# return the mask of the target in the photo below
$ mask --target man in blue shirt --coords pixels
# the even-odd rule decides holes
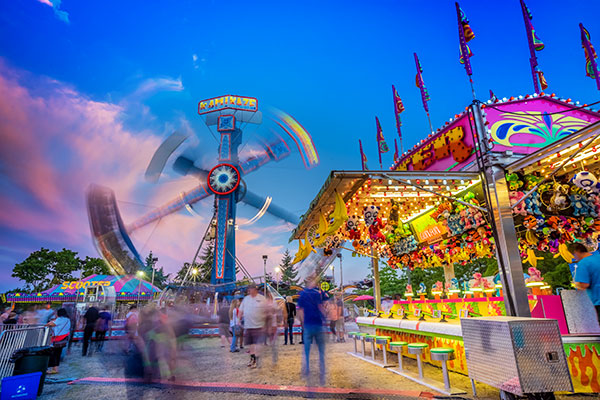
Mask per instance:
[[[574,243],[569,246],[569,249],[577,261],[577,265],[574,278],[575,287],[580,290],[586,290],[588,295],[590,298],[596,309],[598,319],[600,323],[600,253],[590,253],[586,247],[580,243]]]
[[[302,372],[305,378],[309,379],[310,367],[309,369],[310,349],[314,337],[318,348],[320,365],[320,384],[325,385],[325,341],[323,329],[324,317],[322,308],[323,306],[324,296],[316,287],[318,277],[312,274],[307,280],[307,284],[304,290],[300,294],[298,301],[298,317],[303,322],[304,362],[304,367]]]

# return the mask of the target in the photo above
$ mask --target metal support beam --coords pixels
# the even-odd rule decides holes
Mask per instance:
[[[376,311],[381,311],[381,292],[380,288],[379,267],[379,258],[376,250],[372,245],[371,250],[371,257],[372,255],[371,261],[373,277],[373,289],[375,304]]]
[[[506,180],[506,172],[501,166],[491,165],[490,161],[483,153],[487,153],[487,133],[479,103],[475,102],[470,106],[475,126],[476,136],[479,141],[480,156],[485,180],[483,184],[487,196],[488,208],[491,213],[491,219],[496,245],[496,255],[503,285],[504,299],[507,315],[512,316],[531,317],[526,290],[522,264],[518,247],[518,242],[509,195],[508,186]]]

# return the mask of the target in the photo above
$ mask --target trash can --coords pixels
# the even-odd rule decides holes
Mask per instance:
[[[50,356],[53,350],[53,346],[38,346],[34,347],[23,348],[15,351],[9,361],[15,364],[13,376],[37,372],[41,372],[42,374],[38,389],[38,397],[42,393]]]

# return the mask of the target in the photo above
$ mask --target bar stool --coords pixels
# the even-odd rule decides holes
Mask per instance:
[[[445,390],[450,392],[450,387],[449,374],[447,366],[447,361],[454,359],[454,349],[450,348],[445,348],[439,347],[441,348],[432,348],[430,351],[432,360],[441,361],[443,373]]]
[[[368,333],[359,332],[356,336],[361,342],[361,354],[364,358],[365,356],[365,338],[367,334]]]
[[[353,339],[354,343],[354,353],[357,354],[358,354],[357,341],[357,337],[358,339],[359,332],[349,332],[348,335],[348,337]]]
[[[391,337],[389,336],[376,336],[375,341],[375,343],[380,345],[382,346],[383,356],[383,366],[384,368],[388,366],[387,357],[387,344],[391,341]]]
[[[408,351],[411,354],[415,354],[416,356],[419,374],[419,378],[423,380],[423,372],[421,356],[424,350],[428,347],[427,343],[416,342],[414,343],[410,343],[407,345]]]
[[[368,334],[364,337],[365,342],[367,342],[371,343],[371,355],[370,357],[374,362],[375,358],[375,341],[377,336],[376,335]]]
[[[396,350],[398,355],[398,371],[404,372],[403,371],[403,362],[402,351],[403,347],[407,346],[408,344],[407,342],[403,341],[400,341],[396,342],[391,342],[389,345],[391,350]]]

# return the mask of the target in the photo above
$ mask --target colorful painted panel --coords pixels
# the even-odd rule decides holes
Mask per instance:
[[[585,344],[564,344],[564,348],[566,354],[575,392],[587,392],[600,393],[600,343],[587,343]]]

